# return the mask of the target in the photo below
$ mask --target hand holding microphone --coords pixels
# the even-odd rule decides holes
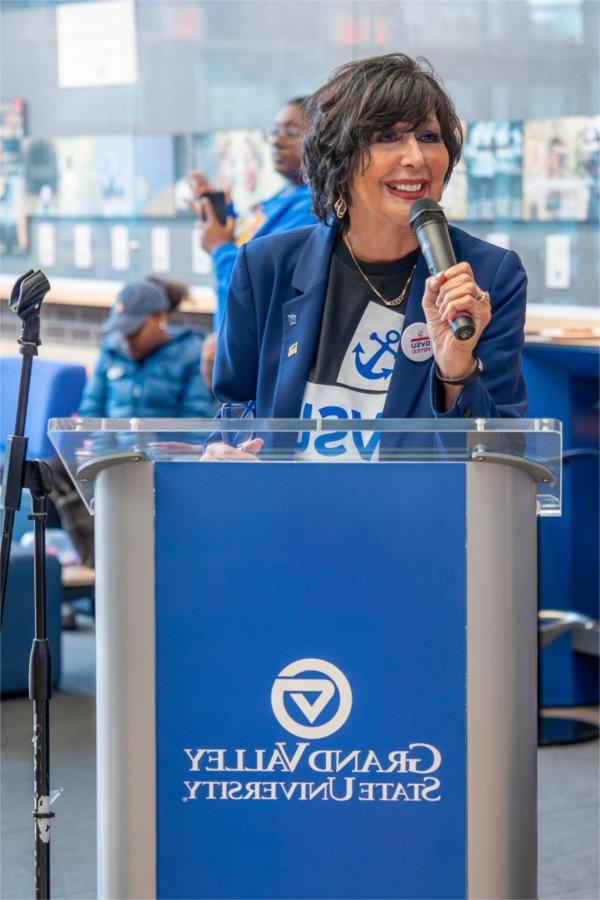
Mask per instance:
[[[473,370],[473,350],[482,332],[491,319],[489,295],[476,284],[471,267],[467,262],[457,263],[448,233],[447,222],[442,209],[435,201],[425,198],[413,202],[410,213],[410,224],[419,244],[431,274],[425,284],[423,306],[439,372],[443,379],[462,379]]]

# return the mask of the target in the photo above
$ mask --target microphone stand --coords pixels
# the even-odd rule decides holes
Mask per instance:
[[[14,285],[9,302],[9,308],[22,319],[22,332],[19,341],[22,363],[14,433],[8,438],[1,507],[4,511],[0,549],[0,628],[2,627],[15,512],[20,508],[23,488],[29,489],[32,497],[32,512],[29,518],[34,522],[34,613],[35,631],[29,663],[28,694],[33,703],[34,791],[35,874],[35,895],[38,900],[50,898],[50,821],[54,816],[49,807],[61,791],[50,793],[49,782],[49,700],[52,694],[52,665],[46,625],[45,533],[47,498],[53,487],[53,477],[50,465],[40,460],[27,460],[27,439],[24,435],[33,356],[38,354],[40,327],[40,307],[50,285],[42,271],[28,270]]]

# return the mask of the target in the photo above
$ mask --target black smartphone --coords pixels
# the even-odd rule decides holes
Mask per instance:
[[[217,218],[222,225],[226,224],[228,212],[227,211],[227,204],[224,192],[222,191],[213,191],[211,192],[204,192],[201,196],[208,199],[212,206]]]

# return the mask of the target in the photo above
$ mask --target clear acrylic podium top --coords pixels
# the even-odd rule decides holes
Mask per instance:
[[[60,458],[69,471],[88,509],[93,512],[94,476],[104,467],[121,462],[145,460],[202,463],[206,444],[217,440],[237,447],[250,438],[261,437],[264,443],[257,460],[264,464],[290,463],[365,464],[426,462],[477,463],[489,462],[516,466],[527,470],[537,485],[537,515],[561,515],[562,423],[553,419],[406,419],[351,420],[257,419],[244,417],[221,419],[52,419],[49,423],[49,436]]]

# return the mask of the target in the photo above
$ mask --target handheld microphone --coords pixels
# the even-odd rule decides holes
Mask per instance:
[[[409,216],[411,228],[417,239],[431,275],[435,275],[456,264],[456,260],[449,236],[446,217],[442,209],[437,202],[428,198],[423,198],[413,202]],[[448,321],[455,337],[459,340],[469,340],[475,332],[475,326],[472,317],[465,313],[461,313]]]

